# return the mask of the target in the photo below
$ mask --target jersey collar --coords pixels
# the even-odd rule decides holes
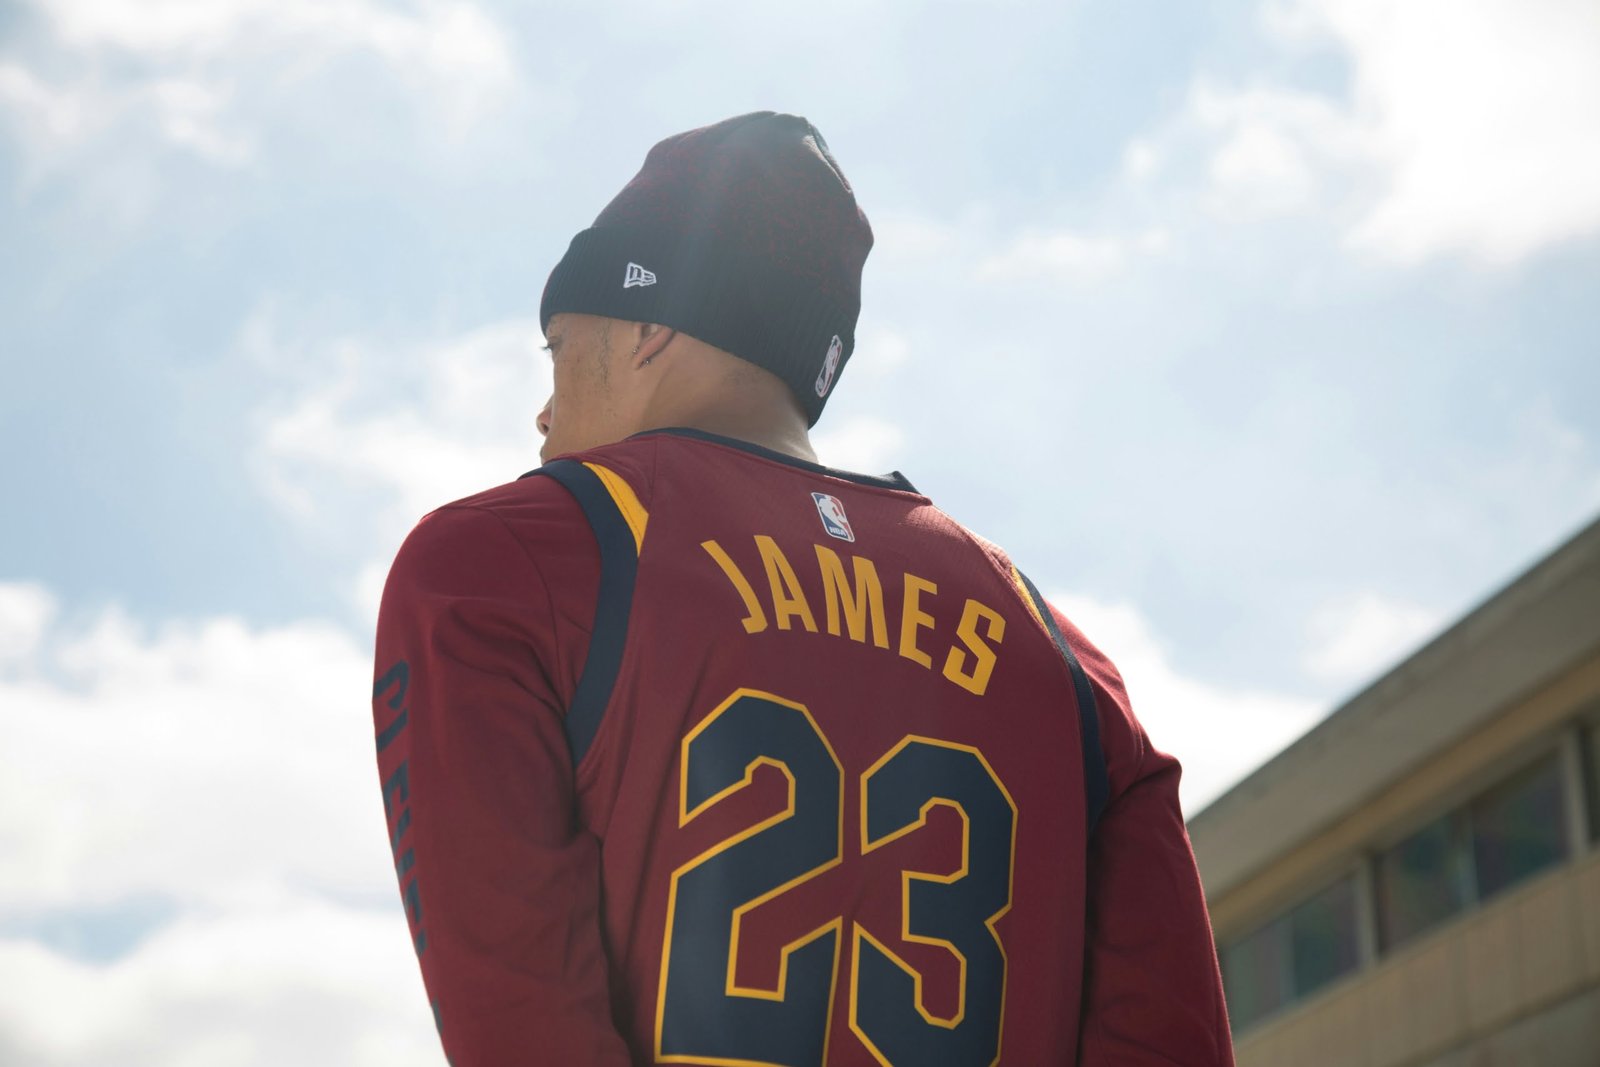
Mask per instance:
[[[914,485],[900,471],[893,471],[885,475],[871,475],[837,469],[789,455],[757,444],[688,427],[668,427],[643,431],[630,437],[632,439],[654,434],[664,434],[700,440],[739,450],[773,461],[814,473],[873,487],[905,492],[918,493]]]

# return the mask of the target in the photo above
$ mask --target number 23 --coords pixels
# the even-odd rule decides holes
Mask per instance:
[[[761,765],[776,767],[789,781],[786,809],[712,846],[677,869],[671,882],[656,1019],[657,1062],[705,1062],[741,1067],[814,1067],[825,1062],[844,919],[838,916],[783,948],[776,989],[740,987],[735,978],[742,918],[748,911],[843,862],[843,767],[806,707],[767,693],[740,688],[684,738],[679,803],[680,827],[750,783]],[[955,1014],[942,1018],[924,1008],[920,975],[858,923],[853,924],[853,963],[849,977],[849,1028],[885,1067],[920,1064],[989,1065],[998,1061],[1007,960],[994,926],[1010,907],[1016,808],[982,753],[971,747],[909,734],[861,776],[860,850],[864,854],[918,829],[936,805],[955,809],[964,826],[961,865],[950,875],[903,871],[903,940],[945,946],[960,963],[960,992]]]

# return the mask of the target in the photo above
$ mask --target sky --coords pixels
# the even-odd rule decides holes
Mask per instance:
[[[1587,0],[1230,0],[1212,3],[818,0],[802,7],[694,0],[497,4],[482,0],[3,0],[0,4],[0,948],[0,1063],[45,1067],[322,1064],[439,1067],[439,1054],[398,902],[373,763],[369,694],[375,602],[395,547],[424,512],[537,465],[536,415],[550,387],[536,304],[548,270],[663,136],[755,109],[803,113],[822,130],[875,228],[856,349],[814,438],[823,461],[862,471],[902,470],[952,516],[1001,544],[1119,665],[1151,737],[1185,763],[1184,802],[1191,814],[1600,513],[1600,7]]]

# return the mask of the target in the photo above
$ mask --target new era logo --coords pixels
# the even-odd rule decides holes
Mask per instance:
[[[832,537],[849,542],[855,542],[853,530],[841,502],[833,496],[813,491],[812,496],[826,532]]]
[[[628,262],[623,285],[624,289],[637,286],[647,286],[655,284],[657,280],[656,274],[633,262]]]
[[[824,363],[815,382],[815,392],[820,397],[826,397],[836,375],[842,356],[842,342],[840,336],[834,335],[826,354]]]

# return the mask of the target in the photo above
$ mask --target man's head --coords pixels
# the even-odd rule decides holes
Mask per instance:
[[[651,150],[641,171],[573,242],[546,284],[540,319],[556,358],[556,391],[540,423],[555,438],[543,452],[571,451],[565,440],[605,443],[593,436],[651,428],[632,421],[641,411],[641,397],[618,389],[618,363],[649,369],[657,357],[684,365],[679,353],[696,351],[696,365],[718,366],[707,351],[735,356],[781,380],[806,425],[814,424],[852,351],[859,308],[861,270],[872,242],[871,229],[820,133],[803,118],[761,111],[667,138]],[[580,348],[611,359],[600,366],[563,368],[561,355]],[[566,396],[566,386],[578,383],[594,396]],[[741,379],[718,371],[717,378]]]

